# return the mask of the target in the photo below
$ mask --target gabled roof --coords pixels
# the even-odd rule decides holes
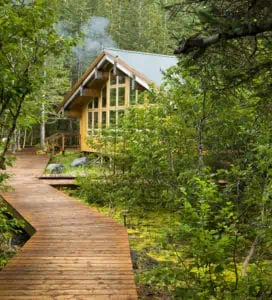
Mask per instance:
[[[155,83],[155,84],[159,86],[162,84],[163,76],[163,72],[176,64],[178,60],[175,56],[170,56],[157,54],[140,52],[124,50],[117,49],[113,49],[109,48],[110,49],[105,49],[105,51],[115,57],[120,59],[130,66],[134,69],[143,74],[151,81]]]
[[[164,55],[140,52],[116,49],[108,48],[110,49],[104,49],[100,55],[93,61],[88,69],[74,85],[70,91],[65,95],[63,103],[59,106],[58,111],[67,107],[80,92],[81,88],[87,85],[94,75],[95,74],[95,70],[101,68],[106,61],[112,64],[116,64],[117,68],[123,72],[128,76],[131,77],[135,76],[135,80],[146,89],[149,89],[149,84],[155,84],[155,86],[160,86],[163,78],[163,72],[176,64],[178,60],[175,56],[168,56]]]

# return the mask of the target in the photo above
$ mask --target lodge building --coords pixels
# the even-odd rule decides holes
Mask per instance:
[[[104,128],[116,126],[128,107],[138,105],[143,105],[147,99],[144,96],[144,91],[148,91],[152,85],[157,88],[161,85],[163,77],[163,72],[177,63],[177,58],[173,56],[130,51],[117,49],[104,49],[78,81],[66,95],[58,110],[68,116],[80,119],[80,150],[86,152],[91,151],[88,141],[92,136],[96,136],[102,133]]]

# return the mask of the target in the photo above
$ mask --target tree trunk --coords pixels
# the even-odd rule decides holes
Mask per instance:
[[[40,133],[40,149],[43,150],[45,149],[45,108],[44,103],[42,103],[41,112],[41,116]]]
[[[258,237],[256,237],[254,241],[246,258],[243,263],[242,267],[241,276],[244,277],[246,276],[247,271],[247,267],[251,259],[254,254],[256,246],[258,242]]]
[[[204,165],[204,161],[203,152],[204,148],[203,141],[203,135],[205,126],[206,114],[206,91],[205,88],[203,92],[202,111],[202,115],[198,125],[198,149],[199,169],[201,169]]]
[[[33,128],[31,131],[30,141],[30,145],[32,148],[33,144]]]
[[[19,100],[19,102],[16,108],[16,110],[17,111],[13,112],[10,107],[10,115],[11,113],[12,119],[11,127],[9,130],[7,135],[7,139],[5,143],[4,149],[0,156],[0,169],[6,170],[6,159],[5,159],[7,151],[8,151],[10,144],[11,139],[14,132],[15,131],[18,118],[21,112],[22,106],[26,96],[29,92],[28,88],[26,91]]]
[[[1,128],[1,138],[3,138],[6,132],[5,128],[3,125]],[[4,119],[4,124],[6,124],[7,117],[5,114]]]
[[[23,150],[24,149],[26,145],[27,133],[27,129],[25,129],[24,132],[23,146]]]
[[[17,150],[17,130],[14,130],[13,137],[14,135],[14,141],[12,147],[12,153],[15,154]]]
[[[21,149],[21,131],[22,130],[18,129],[17,140],[17,150],[20,151]]]

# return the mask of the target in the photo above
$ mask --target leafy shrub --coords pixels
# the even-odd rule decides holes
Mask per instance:
[[[16,252],[16,247],[11,246],[11,241],[13,237],[15,237],[18,233],[22,233],[22,229],[23,229],[25,225],[23,221],[19,220],[12,215],[8,210],[4,203],[0,199],[0,269],[4,267],[4,265],[8,262],[9,258],[15,254]]]

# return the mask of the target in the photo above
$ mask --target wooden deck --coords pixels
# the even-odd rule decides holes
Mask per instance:
[[[73,300],[82,299],[92,299],[96,300],[109,299],[114,300],[137,299],[136,287],[135,287],[129,247],[128,236],[125,228],[109,218],[55,189],[37,178],[41,173],[48,160],[46,156],[37,156],[30,152],[19,155],[15,165],[10,171],[15,174],[10,181],[14,190],[1,195],[14,208],[35,228],[36,232],[18,253],[0,273],[0,300],[10,299],[14,300],[19,299],[69,299]]]

